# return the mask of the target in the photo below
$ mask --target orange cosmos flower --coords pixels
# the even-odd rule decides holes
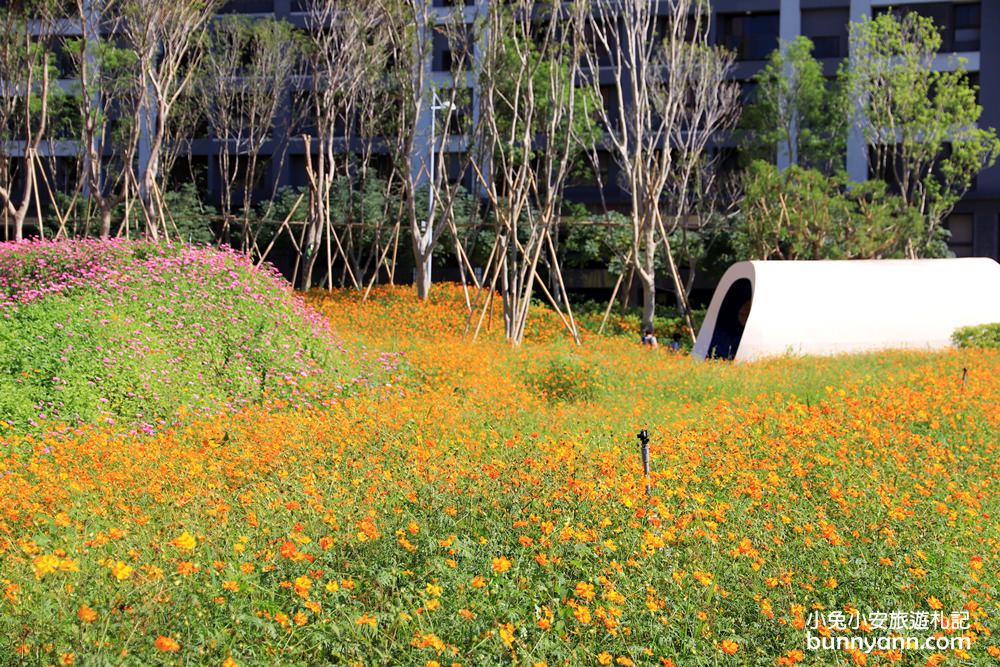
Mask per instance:
[[[500,556],[492,559],[492,570],[497,573],[505,573],[511,568],[512,562],[504,556]]]
[[[84,605],[79,608],[77,615],[79,620],[85,623],[90,623],[94,621],[98,618],[98,613],[87,605]]]
[[[592,584],[585,582],[579,582],[575,588],[575,595],[580,598],[588,601],[593,599],[595,596],[595,590]]]
[[[722,640],[721,647],[722,651],[727,654],[732,655],[736,653],[739,649],[738,643],[732,640]]]
[[[173,639],[167,636],[160,635],[154,642],[154,646],[161,652],[177,652],[181,649],[179,643]]]
[[[280,555],[286,558],[290,559],[294,559],[297,555],[297,547],[295,543],[287,539],[281,546],[279,550]]]

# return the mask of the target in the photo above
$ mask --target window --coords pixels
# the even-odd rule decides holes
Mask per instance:
[[[432,62],[433,70],[439,72],[450,72],[455,66],[460,66],[464,69],[468,69],[471,65],[471,56],[473,52],[473,46],[472,31],[470,26],[466,26],[462,34],[448,34],[444,28],[436,29],[433,34],[433,53]]]
[[[950,233],[950,237],[948,243],[950,249],[956,257],[973,257],[974,226],[974,221],[972,213],[953,213],[948,218],[946,222],[946,227]]]
[[[954,9],[954,26],[953,49],[958,52],[967,51],[976,51],[980,49],[981,5],[977,3],[968,3],[966,4],[955,4]]]
[[[256,14],[273,13],[274,9],[274,4],[273,0],[231,0],[223,5],[219,12],[223,14],[235,13],[244,14]]]
[[[720,44],[734,51],[738,60],[766,60],[772,51],[778,47],[779,37],[779,13],[748,13],[739,15],[719,15]]]
[[[758,83],[752,79],[750,80],[742,80],[738,82],[740,90],[740,101],[741,105],[745,106],[754,102],[755,101],[758,87]]]
[[[817,58],[845,58],[848,54],[848,37],[849,9],[836,9],[803,10],[801,14],[801,30],[803,35],[811,39],[814,45],[813,55]]]
[[[931,2],[926,3],[877,8],[874,14],[879,15],[891,11],[898,16],[914,13],[932,19],[939,29],[942,39],[941,52],[950,52],[976,51],[980,49],[981,25],[981,2],[971,2],[949,3],[945,2]]]

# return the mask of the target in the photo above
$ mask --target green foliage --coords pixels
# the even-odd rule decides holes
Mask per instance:
[[[632,246],[632,226],[629,218],[619,212],[610,212],[605,215],[597,216],[577,215],[575,222],[582,222],[587,224],[568,224],[560,244],[560,250],[568,257],[564,264],[569,267],[585,267],[597,264],[605,266],[611,274],[620,275],[627,267],[624,260]]]
[[[982,169],[995,163],[1000,153],[1000,141],[994,128],[981,128],[977,125],[983,109],[976,102],[976,88],[970,82],[962,59],[954,60],[951,72],[932,67],[941,45],[941,35],[932,20],[911,12],[900,15],[890,12],[851,25],[852,67],[844,70],[842,76],[851,99],[855,101],[856,120],[871,148],[876,171],[896,188],[907,205],[919,211],[926,220],[923,238],[914,241],[913,254],[935,254],[940,223],[969,188],[975,175]]]
[[[199,244],[211,244],[216,240],[211,224],[211,216],[214,212],[202,202],[196,185],[190,182],[182,184],[177,188],[164,193],[163,198],[167,213],[168,232],[171,236],[178,235],[183,242]]]
[[[674,334],[680,334],[682,349],[689,350],[691,344],[690,337],[685,334],[685,319],[676,308],[658,306],[653,322],[653,329],[661,346],[669,346]],[[620,305],[614,305],[602,333],[609,336],[621,336],[634,340],[637,345],[643,329],[641,308],[633,306],[622,311]],[[607,306],[606,302],[586,301],[572,306],[575,320],[583,330],[598,334]],[[700,327],[706,311],[705,307],[692,310],[692,317],[696,329]]]
[[[489,76],[496,76],[496,120],[500,137],[540,136],[549,135],[550,146],[562,146],[569,142],[576,146],[570,160],[574,170],[580,170],[585,150],[599,140],[601,132],[593,111],[603,104],[595,90],[588,86],[576,87],[574,80],[574,60],[580,56],[574,51],[575,40],[568,38],[564,40],[550,35],[539,43],[535,30],[542,32],[557,30],[556,26],[544,22],[536,23],[517,18],[516,13],[525,11],[522,5],[507,8],[494,8],[511,16],[504,21],[507,28],[497,52],[497,63],[491,63]],[[509,147],[515,163],[538,158],[537,150],[528,155],[522,155],[518,145]],[[530,86],[533,104],[525,104],[525,92]],[[571,121],[569,112],[557,112],[572,105]],[[564,119],[553,128],[553,117]]]
[[[575,402],[592,400],[600,389],[602,382],[600,368],[595,364],[577,355],[567,352],[555,356],[544,361],[540,367],[532,366],[525,371],[523,377],[526,384],[551,402]]]
[[[963,327],[956,330],[952,336],[952,340],[953,344],[960,348],[975,348],[1000,349],[1000,322],[980,325]]]
[[[776,160],[776,149],[781,145],[793,163],[820,169],[828,173],[836,170],[845,158],[847,125],[846,100],[843,87],[839,82],[828,83],[823,74],[822,65],[812,56],[813,44],[806,36],[800,36],[780,49],[773,51],[766,66],[753,77],[756,90],[742,117],[740,136],[743,152],[751,159]]]
[[[904,257],[910,243],[922,236],[924,229],[920,215],[897,196],[888,194],[886,185],[879,181],[870,181],[850,187],[844,173],[829,177],[818,171],[793,166],[783,172],[763,161],[755,161],[750,166],[746,175],[744,204],[734,235],[735,254],[741,259],[836,259]]]

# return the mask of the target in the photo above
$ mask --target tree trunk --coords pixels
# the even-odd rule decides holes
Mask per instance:
[[[101,239],[109,239],[111,227],[111,208],[108,202],[102,201],[100,212],[100,223],[99,234]]]
[[[652,329],[655,315],[655,301],[656,297],[655,278],[655,273],[648,276],[640,271],[640,281],[643,293],[643,303],[642,326],[644,331]]]
[[[432,281],[432,269],[433,255],[431,243],[429,238],[424,238],[430,236],[429,228],[423,234],[417,233],[412,236],[413,254],[415,261],[415,286],[418,299],[427,301],[431,289]]]
[[[657,248],[656,237],[656,228],[651,219],[645,226],[644,234],[645,238],[645,246],[642,250],[641,260],[643,265],[636,272],[639,277],[643,293],[643,315],[642,326],[644,330],[652,329],[655,312],[656,286],[656,274],[655,261]]]
[[[28,148],[25,152],[25,180],[22,192],[22,200],[15,212],[13,218],[16,243],[24,240],[24,224],[30,207],[30,203],[35,186],[35,177],[34,172],[35,168],[32,154]]]
[[[428,252],[423,252],[418,250],[414,255],[417,260],[416,265],[416,287],[417,295],[420,300],[428,300],[432,282],[432,254]]]

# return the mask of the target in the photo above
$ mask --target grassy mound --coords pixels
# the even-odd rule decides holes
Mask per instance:
[[[18,432],[100,421],[132,423],[148,430],[184,411],[210,412],[271,400],[315,400],[341,388],[348,357],[327,326],[277,277],[233,253],[186,246],[170,246],[120,240],[107,242],[41,242],[0,245],[0,419]]]

